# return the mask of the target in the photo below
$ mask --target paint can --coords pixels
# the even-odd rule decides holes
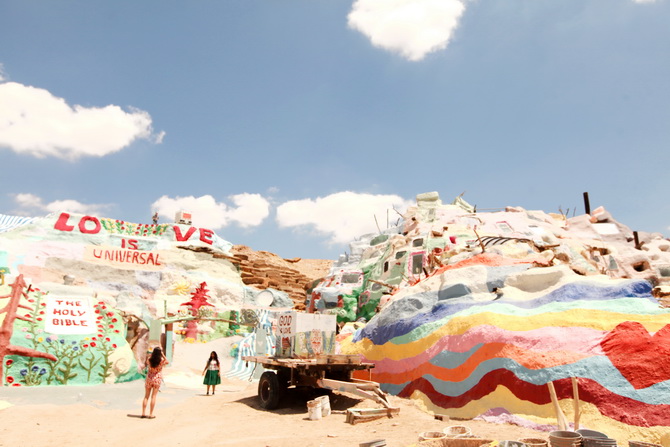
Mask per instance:
[[[452,426],[446,427],[443,431],[446,437],[452,438],[467,437],[472,437],[472,433],[470,428],[466,426],[460,425],[454,425]]]
[[[386,439],[377,439],[375,440],[369,441],[367,442],[359,443],[359,447],[385,447],[387,444],[385,440]]]
[[[518,439],[518,441],[525,444],[530,447],[547,447],[549,442],[545,439],[541,438],[520,438],[522,439]]]
[[[504,440],[499,442],[499,447],[526,447],[528,446],[524,443],[519,441],[508,440]]]
[[[549,433],[549,443],[551,447],[582,447],[582,435],[574,431],[562,430],[557,431],[553,431]]]
[[[307,402],[308,416],[309,420],[319,420],[322,418],[321,405],[320,401],[316,400],[311,400]]]
[[[596,438],[608,438],[608,436],[604,433],[598,431],[586,429],[579,429],[575,431],[578,433],[583,436],[581,437]]]
[[[447,437],[445,433],[444,432],[436,431],[426,431],[428,432],[424,432],[419,435],[419,441],[434,440],[443,439]]]
[[[331,413],[331,409],[329,397],[328,395],[318,397],[316,400],[319,401],[321,406],[321,413],[322,417],[326,417],[330,415]]]

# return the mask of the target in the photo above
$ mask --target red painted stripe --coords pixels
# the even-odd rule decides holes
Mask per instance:
[[[487,373],[477,384],[464,394],[452,397],[439,394],[427,379],[421,378],[413,381],[402,390],[399,396],[409,398],[413,392],[417,390],[428,396],[432,403],[442,408],[460,408],[471,402],[476,401],[491,393],[500,385],[509,389],[518,399],[540,405],[550,404],[551,400],[548,389],[546,385],[536,385],[520,380],[510,370],[500,369]],[[644,427],[659,425],[665,426],[670,425],[670,405],[653,405],[615,394],[591,379],[579,378],[579,396],[581,401],[595,405],[604,416],[628,425]],[[572,398],[572,385],[570,377],[553,382],[559,399]]]

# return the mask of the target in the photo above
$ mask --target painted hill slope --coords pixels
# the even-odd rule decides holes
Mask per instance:
[[[479,418],[502,422],[509,421],[535,428],[556,427],[557,417],[550,390],[555,388],[557,404],[573,423],[578,400],[580,426],[601,431],[621,441],[632,438],[658,442],[670,425],[666,410],[670,404],[670,312],[661,306],[656,297],[665,294],[670,274],[670,243],[660,234],[635,233],[601,208],[588,215],[572,217],[511,207],[499,212],[479,213],[461,200],[443,205],[436,193],[418,195],[416,206],[407,211],[400,226],[353,242],[350,257],[332,268],[331,275],[313,290],[309,304],[319,311],[337,313],[341,321],[369,320],[365,326],[340,336],[343,353],[358,353],[376,364],[372,377],[389,393],[418,400],[429,410],[459,418]]]
[[[140,377],[138,363],[143,364],[148,338],[161,339],[161,326],[151,327],[159,318],[189,316],[185,303],[189,302],[189,295],[199,288],[206,296],[205,317],[234,318],[242,307],[254,306],[261,289],[245,284],[239,266],[240,262],[231,251],[233,245],[208,229],[178,224],[137,224],[93,216],[63,212],[40,218],[24,218],[0,215],[0,270],[2,277],[0,288],[0,378],[5,385],[83,384],[132,380]],[[229,330],[211,321],[202,321],[190,327],[196,337]],[[271,290],[274,307],[293,307],[293,302],[284,291]],[[20,277],[26,284],[19,284]]]

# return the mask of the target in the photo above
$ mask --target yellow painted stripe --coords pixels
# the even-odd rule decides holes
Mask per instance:
[[[343,353],[351,354],[356,353],[364,354],[366,358],[373,361],[386,358],[397,360],[413,357],[427,350],[434,345],[443,337],[450,335],[460,335],[475,327],[483,325],[495,326],[507,331],[522,331],[535,330],[550,327],[583,327],[610,332],[615,326],[624,321],[636,321],[640,323],[650,332],[655,332],[667,324],[667,315],[650,315],[628,314],[588,309],[572,309],[562,312],[550,312],[524,317],[485,312],[472,316],[452,318],[436,330],[414,341],[400,345],[389,342],[382,345],[375,345],[367,338],[356,344],[344,342],[342,346]],[[423,335],[418,331],[417,336]]]
[[[503,407],[512,414],[537,424],[550,425],[557,425],[556,416],[551,404],[539,405],[520,400],[504,386],[498,386],[495,391],[477,401],[473,401],[461,408],[444,409],[433,404],[425,394],[417,390],[412,394],[412,398],[425,412],[432,413],[446,414],[453,418],[471,419],[487,411],[491,408]],[[602,415],[595,405],[580,401],[580,427],[600,431],[617,440],[620,445],[625,445],[630,440],[637,440],[658,443],[662,436],[668,432],[668,428],[663,426],[643,427],[631,426]],[[563,399],[558,402],[569,422],[573,422],[574,414],[573,399]]]

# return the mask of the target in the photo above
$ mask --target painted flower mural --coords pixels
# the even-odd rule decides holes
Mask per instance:
[[[19,295],[23,298],[17,306],[27,311],[24,315],[16,317],[11,329],[10,347],[15,345],[4,358],[4,383],[12,386],[18,384],[28,386],[82,384],[104,383],[109,380],[120,381],[132,380],[141,377],[136,367],[115,376],[113,370],[112,354],[120,347],[126,347],[128,352],[132,355],[125,339],[125,325],[121,316],[117,311],[109,309],[103,301],[98,301],[92,306],[91,319],[96,324],[86,325],[84,317],[89,300],[80,297],[76,299],[61,299],[52,297],[37,290],[32,289]],[[67,333],[61,334],[53,333],[59,330]],[[68,310],[68,306],[78,310]],[[77,320],[74,315],[82,318]],[[59,318],[65,316],[74,318]],[[18,374],[11,373],[18,370]]]

